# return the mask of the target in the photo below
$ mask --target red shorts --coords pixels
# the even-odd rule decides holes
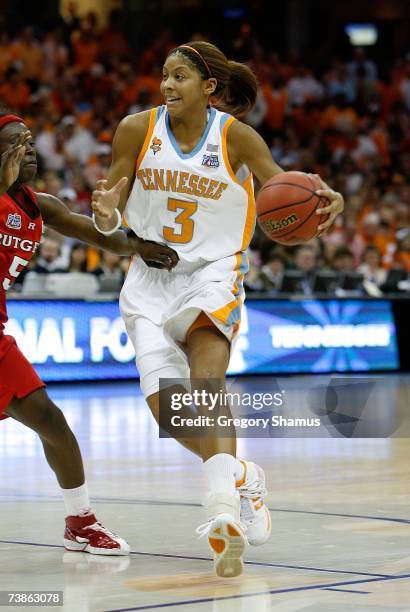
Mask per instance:
[[[0,419],[8,418],[3,413],[14,397],[19,398],[23,398],[38,389],[45,387],[45,385],[39,377],[32,366],[19,349],[14,339],[9,336],[2,336],[0,339],[0,344],[7,343],[8,347],[6,352],[0,360]],[[0,345],[0,349],[5,347]]]

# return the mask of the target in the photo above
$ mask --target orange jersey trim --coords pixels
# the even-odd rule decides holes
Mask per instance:
[[[240,184],[240,182],[236,176],[230,164],[227,149],[227,133],[230,126],[236,119],[233,117],[229,117],[225,123],[222,130],[222,150],[224,162],[229,174],[231,178],[235,183]]]
[[[248,197],[248,201],[246,217],[242,239],[241,250],[245,250],[248,246],[252,237],[255,225],[256,214],[255,197],[254,199],[252,174],[250,174],[243,184],[240,183],[231,166],[229,159],[227,147],[227,134],[229,128],[236,119],[233,117],[229,117],[226,122],[222,130],[222,151],[224,162],[231,179],[245,189]]]
[[[253,184],[252,175],[248,175],[250,176],[244,181],[243,187],[247,193],[248,197],[248,202],[246,218],[243,236],[242,241],[241,250],[245,250],[249,245],[254,231],[256,218],[256,207],[253,189]]]
[[[142,148],[137,158],[136,165],[136,169],[137,171],[145,155],[153,133],[156,122],[158,107],[151,109],[150,114],[149,123],[147,131]]]

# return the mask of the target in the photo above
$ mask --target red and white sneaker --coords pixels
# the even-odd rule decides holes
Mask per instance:
[[[264,544],[269,539],[271,532],[271,521],[270,512],[263,500],[267,493],[264,471],[260,466],[252,462],[240,460],[244,467],[244,475],[241,481],[236,481],[236,489],[240,495],[240,522],[246,526],[246,533],[249,544],[256,546]]]
[[[66,526],[64,536],[64,547],[68,550],[72,551],[85,552],[98,555],[130,555],[130,548],[127,542],[101,525],[97,520],[94,514],[89,514],[84,516],[66,516]]]

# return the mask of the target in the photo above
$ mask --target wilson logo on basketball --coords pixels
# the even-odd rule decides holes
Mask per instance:
[[[262,221],[263,226],[270,232],[279,230],[285,228],[294,223],[298,220],[298,217],[295,213],[277,221],[270,219],[266,221]]]

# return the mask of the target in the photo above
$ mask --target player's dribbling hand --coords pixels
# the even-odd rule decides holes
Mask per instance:
[[[25,144],[31,139],[31,134],[28,130],[27,131],[21,132],[16,142],[11,146],[1,155],[0,170],[0,185],[3,190],[6,191],[12,186],[19,176],[20,170],[20,165],[24,157],[26,150]]]
[[[333,190],[320,178],[323,189],[316,190],[316,194],[328,201],[326,205],[316,210],[316,215],[329,215],[325,222],[324,222],[318,226],[318,232],[316,237],[321,237],[331,226],[333,224],[336,217],[344,211],[344,199],[342,194]]]
[[[91,200],[91,207],[96,216],[98,216],[102,219],[108,220],[112,217],[116,208],[117,208],[120,201],[121,192],[128,181],[128,177],[123,177],[110,189],[106,189],[105,187],[107,180],[102,179],[97,181],[96,188],[92,193]]]

